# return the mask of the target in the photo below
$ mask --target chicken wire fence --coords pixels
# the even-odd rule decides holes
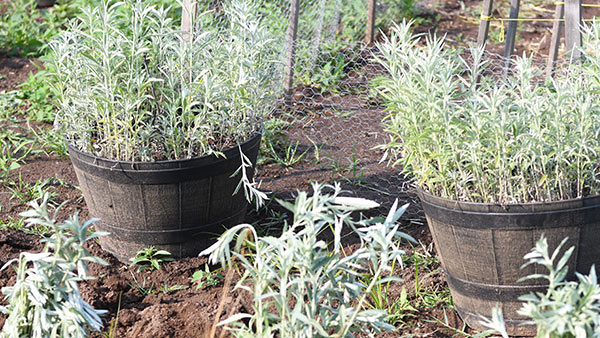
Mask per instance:
[[[392,167],[382,160],[384,152],[376,147],[390,140],[381,125],[386,115],[385,108],[369,85],[376,76],[385,75],[384,69],[373,61],[373,54],[378,52],[376,46],[366,44],[368,0],[298,0],[298,23],[296,39],[291,42],[289,32],[291,0],[257,0],[257,7],[272,39],[278,41],[282,66],[288,64],[290,48],[294,47],[293,70],[288,95],[284,94],[286,72],[282,67],[280,76],[275,80],[275,85],[281,88],[278,105],[271,117],[265,121],[265,133],[262,144],[262,153],[256,175],[262,189],[276,193],[279,198],[289,196],[299,190],[310,190],[310,182],[316,181],[328,183],[340,182],[348,194],[378,201],[382,206],[373,213],[384,214],[398,198],[400,203],[411,203],[405,218],[411,222],[424,223],[424,216],[415,193],[415,186],[410,178],[400,173],[400,167]],[[414,0],[378,0],[376,8],[375,29],[384,31],[410,14]],[[487,70],[500,77],[513,67],[513,62],[505,60],[502,56],[487,52],[486,56],[491,65]],[[221,1],[199,2],[200,11],[207,10],[219,13]],[[538,58],[533,61],[541,70],[545,69],[548,59]]]
[[[377,101],[370,88],[370,82],[374,77],[385,74],[383,69],[372,62],[372,53],[377,49],[366,44],[368,0],[299,0],[298,5],[298,22],[296,39],[291,42],[289,34],[290,0],[275,0],[262,7],[263,19],[275,32],[273,38],[282,40],[282,65],[289,65],[289,49],[294,47],[293,64],[293,74],[288,91],[282,91],[281,99],[272,119],[265,121],[266,134],[263,140],[263,157],[257,169],[257,179],[262,181],[261,187],[265,190],[275,192],[279,197],[293,194],[298,189],[309,190],[311,181],[331,183],[340,182],[348,194],[374,200],[383,205],[375,213],[381,213],[390,208],[396,197],[403,203],[418,205],[409,180],[399,174],[399,170],[380,162],[383,152],[373,148],[388,140],[380,125],[385,114],[383,105]],[[414,1],[400,0],[377,1],[375,29],[379,30],[391,26],[394,20],[402,20]],[[423,218],[420,209],[415,207],[409,218],[416,222]],[[284,87],[287,72],[283,71],[282,78]],[[276,135],[269,136],[270,131]]]

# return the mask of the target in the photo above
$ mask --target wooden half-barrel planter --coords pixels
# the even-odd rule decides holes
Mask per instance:
[[[419,189],[418,193],[444,270],[454,303],[461,317],[470,327],[481,330],[487,329],[481,324],[481,316],[490,317],[493,308],[497,306],[502,309],[508,333],[512,335],[536,335],[535,326],[522,324],[528,319],[517,314],[522,305],[518,298],[523,295],[546,290],[546,279],[518,281],[527,275],[548,273],[543,266],[533,265],[521,268],[525,262],[524,255],[531,251],[542,234],[547,237],[551,253],[564,238],[569,237],[564,249],[575,246],[575,250],[568,263],[569,279],[574,279],[574,272],[588,273],[592,264],[600,267],[600,196],[596,196],[545,203],[510,204],[506,205],[482,203],[461,202],[437,197]]]
[[[240,180],[240,173],[232,177],[241,164],[240,149],[236,146],[222,152],[226,157],[213,155],[183,160],[148,162],[129,162],[104,159],[77,150],[67,142],[69,153],[82,191],[91,216],[101,220],[95,224],[96,230],[111,233],[100,238],[101,247],[125,263],[140,249],[152,245],[159,249],[167,250],[176,258],[196,255],[214,241],[226,228],[239,224],[244,219],[248,204],[243,191],[234,192]],[[262,134],[258,133],[240,146],[242,151],[255,165]],[[250,179],[253,171],[249,171]]]
[[[49,7],[54,6],[55,2],[55,0],[38,0],[38,8],[45,8]]]

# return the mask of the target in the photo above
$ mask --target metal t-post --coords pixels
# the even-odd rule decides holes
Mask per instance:
[[[376,9],[376,0],[368,0],[368,9],[367,26],[365,42],[369,45],[373,44],[374,40],[375,31]]]
[[[519,14],[520,0],[511,0],[511,7],[510,7],[508,27],[506,34],[504,55],[505,61],[505,75],[507,75],[511,67],[511,59],[514,49],[515,42],[516,38],[516,34]]]

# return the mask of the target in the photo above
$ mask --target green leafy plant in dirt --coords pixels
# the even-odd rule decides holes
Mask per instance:
[[[15,0],[6,2],[0,6],[5,8],[5,13],[0,16],[0,45],[4,51],[10,54],[22,54],[26,55],[35,53],[42,48],[44,41],[48,36],[46,24],[42,23],[41,13],[37,8],[37,0]]]
[[[0,46],[2,50],[10,55],[36,56],[43,54],[46,43],[57,33],[76,12],[76,6],[71,6],[73,1],[63,0],[59,0],[55,6],[49,9],[41,10],[37,8],[38,0],[12,0],[0,5],[4,11],[4,14],[0,15]]]
[[[537,329],[536,337],[563,338],[575,337],[579,338],[592,337],[600,337],[600,289],[594,265],[587,276],[576,272],[577,281],[571,281],[565,280],[568,272],[567,262],[573,253],[574,247],[570,248],[560,255],[561,249],[566,242],[566,237],[550,255],[546,238],[542,236],[530,253],[524,257],[527,262],[524,266],[536,264],[541,266],[548,270],[546,274],[535,274],[527,276],[523,279],[545,279],[548,283],[548,288],[546,292],[531,293],[520,298],[524,303],[518,314],[530,318],[529,324],[535,325]],[[501,311],[497,308],[493,313],[492,319],[482,322],[487,326],[499,332],[507,338]]]
[[[21,231],[25,233],[32,234],[41,237],[47,237],[51,230],[51,229],[44,225],[37,224],[35,225],[27,226],[23,217],[15,218],[10,216],[5,220],[0,220],[0,229],[9,229],[14,230]],[[0,205],[0,211],[2,211],[2,205]]]
[[[26,111],[28,115],[26,119],[39,122],[52,123],[55,118],[55,108],[52,102],[52,89],[51,85],[52,77],[50,74],[49,70],[45,70],[36,65],[38,68],[38,72],[34,74],[30,72],[28,79],[20,85],[17,91],[19,97],[23,103],[27,105]]]
[[[360,0],[347,0],[343,1],[315,1],[306,5],[301,14],[299,25],[301,31],[297,49],[298,58],[296,62],[295,71],[301,82],[318,88],[323,92],[337,92],[349,70],[354,68],[354,62],[362,58],[360,51],[366,33],[368,2]],[[385,30],[395,22],[405,18],[412,18],[416,12],[413,0],[391,0],[379,4],[376,19],[376,31]]]
[[[367,307],[387,312],[388,322],[392,325],[397,326],[403,323],[406,318],[414,316],[414,312],[418,310],[411,304],[406,287],[402,286],[400,295],[396,298],[392,298],[389,294],[392,283],[392,279],[384,283],[377,283],[368,295],[368,300]],[[370,282],[372,273],[368,273],[366,277],[367,284]],[[392,264],[391,271],[393,271],[395,264]]]
[[[21,337],[28,338],[63,337],[83,338],[89,336],[90,329],[99,331],[102,326],[102,322],[99,316],[106,311],[96,310],[83,300],[78,287],[79,281],[94,279],[88,273],[88,262],[107,265],[103,260],[90,254],[84,246],[85,242],[95,239],[105,234],[97,232],[92,233],[89,228],[95,219],[81,223],[76,213],[61,224],[56,222],[57,210],[52,217],[48,212],[48,199],[46,195],[40,204],[31,202],[32,209],[21,214],[27,219],[28,225],[40,225],[51,229],[51,235],[43,239],[45,245],[41,253],[21,253],[19,258],[8,262],[2,269],[5,269],[13,263],[18,262],[16,270],[16,281],[13,286],[1,288],[9,304],[0,308],[2,312],[8,315],[0,337],[9,338]]]
[[[21,174],[19,174],[17,181],[11,180],[5,181],[5,187],[10,194],[10,199],[17,199],[21,204],[25,204],[31,201],[39,200],[46,196],[49,204],[55,204],[55,198],[59,195],[53,188],[55,178],[53,177],[47,178],[43,180],[39,180],[33,183],[27,183],[23,181]]]
[[[201,289],[214,287],[220,283],[224,280],[224,276],[221,272],[217,271],[211,271],[206,263],[204,269],[205,270],[199,270],[194,273],[191,280],[191,283],[196,283],[196,289]]]
[[[397,247],[395,239],[410,237],[398,231],[398,220],[407,207],[398,208],[396,202],[386,218],[374,218],[355,220],[350,216],[352,212],[376,207],[378,203],[359,198],[342,197],[340,185],[330,186],[314,183],[313,188],[314,192],[311,197],[305,192],[299,192],[294,203],[278,201],[294,214],[293,223],[284,225],[283,233],[278,237],[267,236],[259,238],[254,227],[248,224],[241,224],[225,232],[215,244],[200,254],[210,256],[210,263],[221,263],[222,267],[231,266],[235,259],[244,272],[235,288],[248,292],[253,298],[253,313],[240,313],[223,320],[220,325],[231,325],[230,331],[236,336],[248,337],[293,336],[314,336],[351,337],[353,332],[374,332],[389,331],[395,328],[387,322],[386,311],[366,308],[368,295],[375,286],[397,278],[389,275],[392,262],[399,260],[404,252]],[[343,226],[349,227],[360,239],[360,246],[353,253],[343,253],[341,235]],[[317,234],[327,229],[332,229],[334,239],[330,246],[317,238]],[[361,276],[370,266],[374,275],[370,283],[366,285],[361,282]]]
[[[22,99],[19,96],[17,91],[13,90],[8,92],[3,90],[4,91],[0,91],[0,120],[13,123],[17,121],[15,112],[22,103]]]
[[[169,286],[167,281],[165,281],[161,284],[160,289],[160,291],[164,294],[168,294],[174,291],[183,290],[188,288],[189,287],[185,285],[181,285],[177,284]]]
[[[158,270],[161,268],[161,264],[175,260],[170,257],[171,253],[165,250],[157,250],[154,246],[150,246],[150,247],[142,249],[137,252],[135,257],[130,258],[131,263],[130,266],[138,265],[138,272],[147,269],[154,270]]]
[[[10,171],[20,168],[25,161],[26,158],[34,151],[33,146],[33,141],[23,133],[7,128],[0,130],[0,170],[2,170],[0,174],[0,179],[5,180],[9,175]]]
[[[491,66],[482,49],[471,49],[469,58],[463,58],[461,52],[445,48],[443,38],[427,36],[422,39],[410,32],[410,24],[404,23],[394,28],[390,37],[380,44],[375,59],[387,69],[388,75],[377,79],[375,86],[386,102],[389,114],[383,122],[391,142],[381,146],[394,164],[402,164],[403,170],[413,175],[420,187],[437,196],[462,201],[500,203],[519,203],[562,200],[597,194],[600,190],[600,102],[597,94],[600,90],[600,79],[598,72],[600,57],[596,51],[600,44],[600,23],[596,22],[586,29],[582,63],[569,67],[568,74],[559,72],[554,79],[544,79],[544,74],[532,65],[532,59],[525,57],[515,60],[514,74],[501,79],[489,71]]]

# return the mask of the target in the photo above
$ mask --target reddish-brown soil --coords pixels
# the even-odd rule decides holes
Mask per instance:
[[[0,91],[13,89],[28,78],[30,72],[35,73],[37,72],[37,68],[34,64],[35,60],[14,57],[14,58],[5,57],[0,51]]]
[[[264,190],[272,192],[279,198],[290,199],[296,190],[308,190],[311,182],[341,182],[348,195],[360,196],[378,201],[382,206],[368,214],[381,215],[387,211],[395,199],[411,205],[402,220],[402,230],[414,236],[422,244],[412,248],[407,245],[407,256],[416,251],[422,255],[433,255],[434,251],[419,203],[409,182],[398,173],[398,169],[380,163],[383,152],[372,148],[388,140],[380,125],[386,112],[367,96],[368,81],[382,70],[364,61],[348,71],[348,78],[344,81],[352,94],[332,94],[301,86],[296,87],[292,111],[300,120],[287,129],[286,136],[299,142],[299,153],[307,151],[304,159],[289,168],[271,162],[258,167],[257,176]],[[93,242],[88,245],[92,253],[106,260],[109,266],[91,265],[91,274],[99,278],[81,284],[83,298],[96,308],[109,310],[103,319],[107,331],[113,325],[117,328],[114,337],[179,337],[203,337],[213,324],[224,289],[223,283],[211,288],[198,290],[190,282],[193,272],[204,268],[206,257],[192,257],[164,264],[162,269],[150,272],[137,270],[121,263]],[[416,309],[408,309],[400,330],[381,336],[451,337],[458,333],[453,328],[471,333],[454,312],[443,303],[430,307],[421,306],[422,301],[414,290],[446,290],[447,286],[439,266],[435,264],[427,267],[416,281],[415,266],[408,261],[404,268],[397,267],[394,273],[404,279],[404,283],[393,283],[388,291],[390,299],[399,298],[403,287],[407,289],[409,301]],[[22,167],[10,173],[10,178],[32,184],[39,180],[54,177],[49,188],[56,193],[55,202],[69,201],[59,215],[63,217],[76,211],[86,220],[88,215],[70,160],[38,156],[29,159]],[[439,34],[447,33],[450,43],[462,44],[476,41],[477,27],[470,14],[478,13],[478,1],[433,0],[423,2],[428,21],[416,31],[427,31],[435,28]],[[41,251],[40,237],[13,230],[0,230],[0,265],[18,256],[20,251]],[[36,70],[33,60],[6,57],[0,54],[0,91],[13,89]],[[549,41],[548,23],[525,24],[517,44],[517,53],[533,52],[543,57]],[[9,187],[3,184],[0,194],[0,222],[16,217],[27,208],[21,201],[11,195]],[[250,312],[251,296],[237,291],[227,293],[221,319],[237,312]],[[11,268],[0,272],[0,286],[12,285],[15,275]],[[188,288],[166,293],[160,290],[165,286],[181,285]],[[136,281],[153,291],[144,296],[135,286]],[[254,221],[265,217],[251,212],[246,220]],[[490,51],[502,53],[502,46],[491,43]],[[353,238],[347,237],[344,244],[352,248]],[[7,317],[0,314],[0,327]],[[550,7],[544,17],[552,17]],[[277,231],[276,226],[268,229]]]

